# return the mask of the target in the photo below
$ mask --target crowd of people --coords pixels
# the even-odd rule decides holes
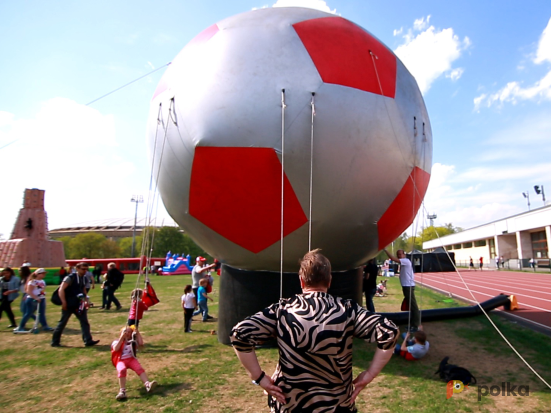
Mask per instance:
[[[309,410],[316,408],[339,412],[355,412],[355,398],[381,371],[394,353],[406,360],[420,360],[429,351],[429,342],[420,322],[420,315],[415,296],[414,274],[411,262],[401,249],[395,255],[384,250],[390,260],[399,264],[400,281],[406,306],[411,316],[408,330],[402,335],[403,343],[397,343],[399,331],[395,324],[375,312],[374,297],[386,295],[386,279],[378,283],[377,278],[381,272],[374,259],[367,262],[364,268],[363,291],[365,295],[365,308],[355,302],[327,294],[331,283],[331,263],[318,249],[307,253],[301,261],[299,275],[302,293],[283,299],[237,324],[231,331],[231,341],[236,354],[254,383],[264,389],[269,396],[268,403],[272,412]],[[101,309],[109,310],[113,304],[119,311],[122,307],[115,294],[123,283],[124,275],[112,262],[105,274],[97,276],[97,267],[90,272],[87,262],[81,262],[69,271],[60,268],[60,287],[55,291],[61,307],[61,318],[55,329],[48,325],[46,318],[45,270],[40,268],[31,273],[28,266],[21,267],[18,278],[10,267],[2,270],[0,318],[5,312],[16,334],[28,332],[26,324],[31,319],[45,331],[53,331],[51,345],[59,348],[64,330],[72,314],[80,321],[83,344],[88,347],[98,344],[91,335],[87,312],[89,305],[88,294],[100,281],[103,292]],[[137,288],[131,292],[131,301],[127,323],[111,346],[112,363],[116,369],[119,382],[118,400],[126,400],[126,378],[128,369],[133,370],[143,382],[147,392],[152,391],[158,383],[150,380],[137,358],[137,349],[145,344],[139,330],[139,323],[149,306],[143,301],[144,290]],[[181,300],[184,317],[183,332],[191,334],[193,317],[199,315],[204,323],[213,319],[209,312],[208,303],[214,282],[211,272],[216,264],[207,264],[205,258],[197,257],[191,276],[192,284],[186,285]],[[353,337],[376,343],[377,349],[370,366],[354,379],[351,373]],[[255,347],[273,337],[277,338],[280,350],[280,360],[273,375],[267,376],[261,368],[255,353]],[[22,318],[18,326],[10,305],[22,294],[21,305]],[[313,372],[321,370],[322,366],[332,366],[321,375]],[[310,331],[307,336],[299,331]]]

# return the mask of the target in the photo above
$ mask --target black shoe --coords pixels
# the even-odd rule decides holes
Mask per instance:
[[[120,306],[117,306],[116,311],[117,309],[117,311],[122,309],[122,306],[118,305]]]
[[[18,327],[14,324],[11,324],[6,327],[8,328],[13,328]]]
[[[99,343],[100,340],[92,340],[92,341],[85,343],[85,347],[90,347],[94,346]]]
[[[207,319],[214,319],[214,317],[210,315],[209,316],[208,314]]]
[[[52,342],[51,345],[51,347],[61,347],[60,343]]]

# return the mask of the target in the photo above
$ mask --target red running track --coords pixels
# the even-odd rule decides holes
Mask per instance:
[[[473,293],[475,299],[481,302],[500,294],[515,295],[519,305],[519,309],[514,311],[507,311],[510,315],[521,318],[535,324],[540,328],[551,331],[551,274],[489,270],[461,270],[460,275],[456,272],[422,273],[415,274],[415,283],[439,290],[445,293],[449,292],[455,297],[471,302],[475,302],[469,290]],[[464,284],[468,284],[468,290]]]

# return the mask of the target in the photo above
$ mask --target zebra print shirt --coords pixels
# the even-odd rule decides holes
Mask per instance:
[[[335,297],[323,292],[313,292],[293,296],[287,299],[283,299],[237,324],[232,330],[231,341],[236,350],[242,352],[252,352],[255,346],[263,343],[273,337],[277,338],[279,350],[279,362],[272,377],[276,385],[281,387],[286,397],[286,403],[282,405],[272,398],[267,399],[272,412],[355,412],[356,410],[350,399],[353,391],[352,360],[353,337],[376,343],[380,349],[391,349],[395,344],[398,333],[397,327],[391,322],[376,314],[370,313],[353,301]]]

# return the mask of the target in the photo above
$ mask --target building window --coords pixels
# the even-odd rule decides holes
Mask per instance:
[[[467,243],[463,243],[463,248],[472,248],[472,242],[465,242]]]
[[[480,241],[475,241],[475,247],[482,247],[486,246],[486,240],[478,240]]]
[[[460,244],[457,244],[453,245],[453,247],[454,251],[456,249],[461,249],[462,247],[462,245]]]
[[[533,258],[548,258],[548,249],[546,235],[544,230],[539,232],[531,233],[532,248],[534,256]]]

